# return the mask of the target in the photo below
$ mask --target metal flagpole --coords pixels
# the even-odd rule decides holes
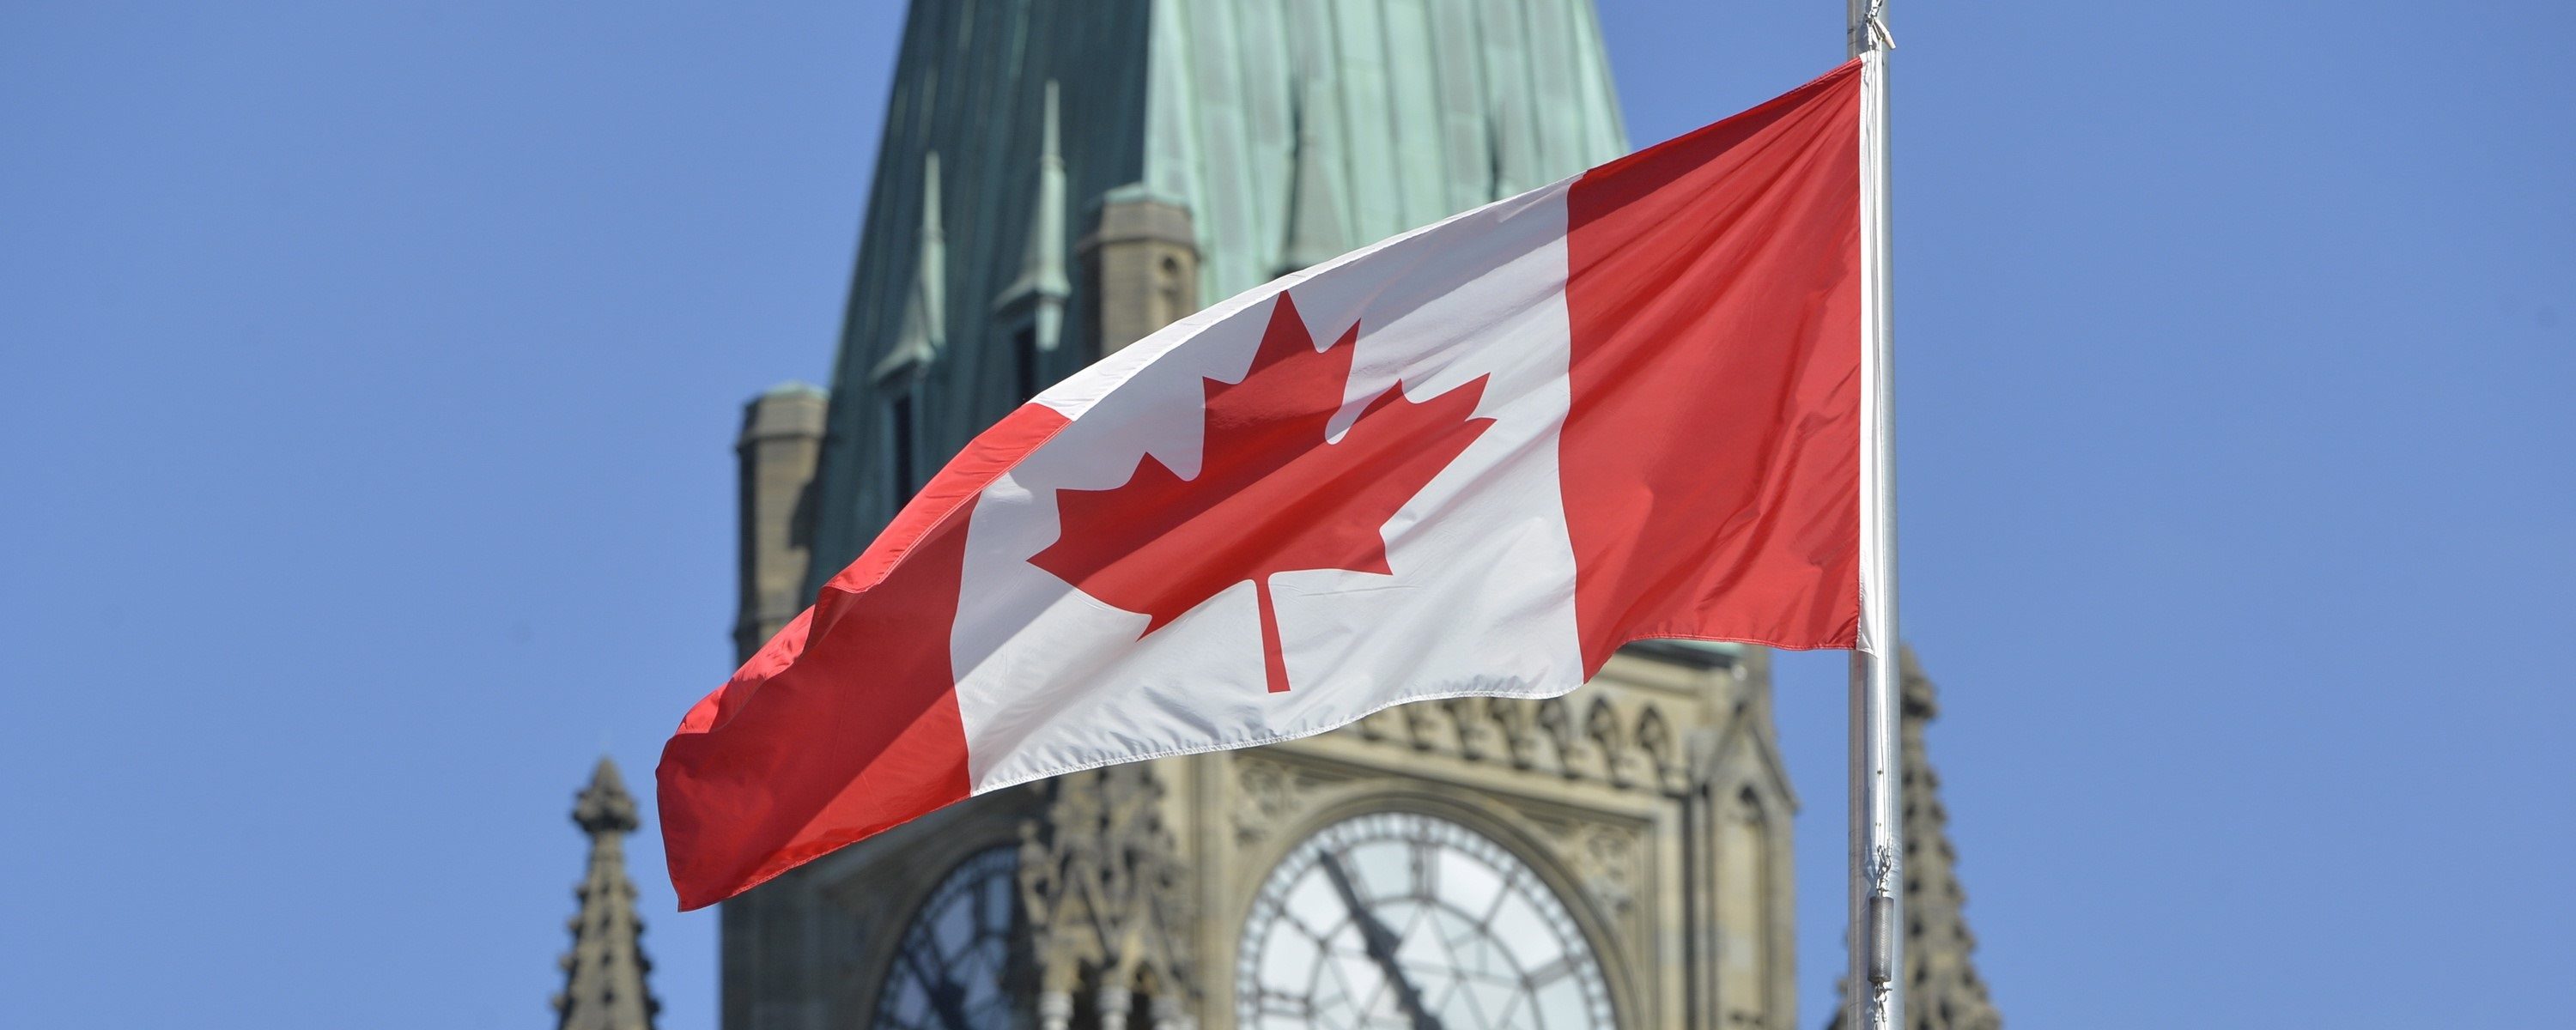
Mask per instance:
[[[1890,289],[1888,118],[1885,54],[1893,45],[1884,23],[1886,0],[1847,0],[1849,54],[1864,61],[1860,123],[1863,445],[1861,468],[1862,592],[1858,649],[1852,655],[1850,686],[1849,980],[1845,990],[1843,1025],[1851,1030],[1895,1030],[1903,1021],[1904,863],[1898,743],[1900,652],[1897,624]]]

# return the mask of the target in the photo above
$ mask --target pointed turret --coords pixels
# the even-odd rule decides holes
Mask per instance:
[[[1035,345],[1042,351],[1055,351],[1061,338],[1062,312],[1072,287],[1066,271],[1066,166],[1061,154],[1057,82],[1051,79],[1045,83],[1036,194],[1020,274],[997,301],[996,307],[1009,314],[1025,307],[1030,316]]]
[[[574,943],[561,960],[567,978],[564,990],[553,1000],[559,1016],[558,1030],[652,1030],[659,1003],[649,993],[646,976],[652,966],[639,947],[643,926],[635,911],[636,890],[626,873],[623,850],[623,838],[639,827],[637,804],[625,789],[615,763],[603,756],[588,786],[578,794],[572,820],[592,839],[587,874],[575,891],[579,910],[569,924]]]
[[[922,218],[912,289],[908,292],[894,347],[874,369],[874,378],[883,381],[925,367],[946,345],[946,245],[942,217],[939,153],[932,151],[924,156]]]
[[[1939,778],[1926,757],[1925,726],[1938,715],[1936,687],[1922,671],[1910,646],[1902,653],[1902,710],[1900,742],[1908,930],[1903,947],[1906,983],[1905,1013],[1908,1030],[1999,1030],[2003,1021],[1972,961],[1976,942],[1964,919],[1965,893],[1955,872],[1956,852],[1946,832],[1947,813],[1939,792]],[[1839,1009],[1828,1027],[1837,1030],[1844,1025]]]

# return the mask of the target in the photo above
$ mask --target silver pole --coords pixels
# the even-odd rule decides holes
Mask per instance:
[[[1886,0],[1848,0],[1849,55],[1864,60],[1860,135],[1863,391],[1861,648],[1852,655],[1850,686],[1849,982],[1845,994],[1844,1026],[1856,1030],[1891,1030],[1903,1024],[1904,857],[1898,744],[1900,649],[1897,625],[1889,222],[1888,117],[1885,54],[1892,46],[1884,22]]]

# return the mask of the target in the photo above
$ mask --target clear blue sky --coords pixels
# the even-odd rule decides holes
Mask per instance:
[[[736,405],[773,381],[826,374],[894,49],[893,3],[19,3],[0,7],[0,908],[0,1026],[541,1027],[581,857],[569,796],[604,745],[641,784],[676,717],[728,671]],[[1934,733],[1986,973],[2014,1027],[2543,1026],[2576,963],[2574,756],[2575,386],[2576,92],[2547,7],[2523,3],[1897,3],[1898,220],[1906,616],[1948,706]],[[1840,2],[1607,3],[1603,17],[1633,139],[1656,140],[1788,89],[1839,60]],[[1794,655],[1781,666],[1782,724],[1801,791],[1802,1025],[1820,1025],[1840,962],[1840,661]],[[714,917],[676,914],[649,834],[634,853],[672,1030],[714,1030]]]

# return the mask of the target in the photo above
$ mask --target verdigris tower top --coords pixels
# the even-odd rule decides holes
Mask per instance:
[[[1025,3],[914,3],[898,61],[837,359],[827,435],[815,485],[810,590],[846,564],[957,447],[1036,390],[1204,304],[1349,249],[1572,174],[1626,152],[1626,142],[1592,6],[1583,0],[1502,0],[1473,4],[1370,0],[1285,4],[1260,0],[1029,0]]]

